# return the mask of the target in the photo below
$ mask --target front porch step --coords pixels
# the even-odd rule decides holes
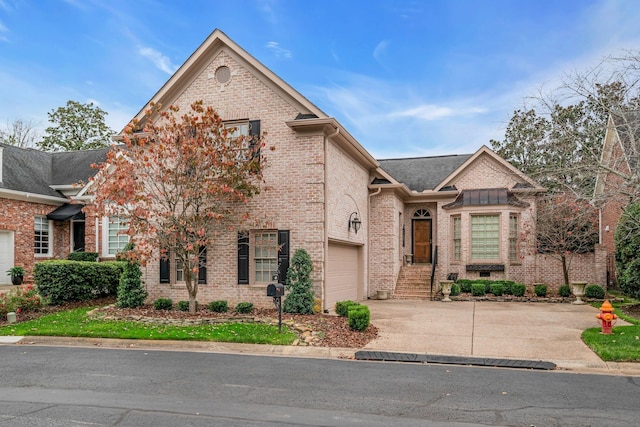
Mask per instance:
[[[427,300],[432,298],[436,292],[436,286],[434,283],[434,291],[432,296],[430,283],[431,269],[431,264],[425,264],[415,265],[402,266],[401,268],[395,288],[391,296],[392,299],[412,299]]]

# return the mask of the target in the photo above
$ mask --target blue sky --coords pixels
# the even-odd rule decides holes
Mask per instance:
[[[41,132],[48,126],[47,113],[70,100],[95,103],[109,113],[107,123],[118,132],[142,107],[216,27],[221,30],[329,115],[335,117],[377,158],[472,153],[492,138],[501,139],[514,109],[543,86],[550,87],[571,70],[584,70],[597,64],[604,56],[623,54],[625,49],[640,49],[640,2],[635,0],[437,0],[326,0],[313,2],[304,0],[0,0],[0,128],[17,119],[32,121]]]

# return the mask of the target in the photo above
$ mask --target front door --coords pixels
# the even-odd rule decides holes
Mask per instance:
[[[73,247],[73,252],[81,252],[85,251],[85,221],[72,221]]]
[[[431,226],[432,224],[431,219],[417,219],[412,221],[413,223],[413,243],[414,247],[413,254],[413,263],[431,263]]]

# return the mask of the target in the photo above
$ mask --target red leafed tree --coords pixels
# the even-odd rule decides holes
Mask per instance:
[[[169,255],[182,265],[185,282],[189,297],[189,312],[195,312],[200,262],[206,248],[215,245],[221,232],[231,229],[249,217],[245,207],[247,201],[261,191],[263,185],[260,152],[263,142],[260,138],[244,135],[236,136],[236,129],[225,125],[215,110],[199,101],[192,104],[189,111],[180,115],[179,108],[174,106],[159,112],[156,121],[147,123],[141,131],[134,121],[124,130],[124,144],[113,147],[105,163],[98,166],[100,170],[95,179],[96,204],[103,215],[123,217],[128,223],[128,233],[136,248],[130,254],[144,262],[159,255],[166,259]]]
[[[561,261],[562,265],[565,284],[569,285],[569,267],[572,254],[584,254],[594,251],[594,246],[598,241],[598,217],[597,210],[588,203],[568,193],[560,193],[545,197],[538,201],[536,231],[538,252],[547,254]]]

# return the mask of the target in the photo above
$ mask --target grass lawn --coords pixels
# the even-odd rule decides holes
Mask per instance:
[[[613,334],[607,335],[600,334],[601,328],[590,328],[584,331],[582,335],[583,340],[603,361],[626,362],[640,362],[640,319],[635,315],[633,316],[622,313],[622,307],[639,305],[639,301],[625,297],[623,302],[611,302],[615,309],[614,313],[624,320],[633,324],[629,326],[613,326]],[[593,305],[598,308],[602,303],[597,303]]]
[[[210,341],[283,345],[290,345],[298,337],[283,324],[282,334],[278,332],[277,326],[254,323],[228,323],[212,325],[182,326],[157,325],[126,321],[107,321],[87,318],[86,313],[93,308],[83,307],[51,314],[32,320],[0,327],[0,335],[23,336],[54,336],[108,338],[133,339]]]

